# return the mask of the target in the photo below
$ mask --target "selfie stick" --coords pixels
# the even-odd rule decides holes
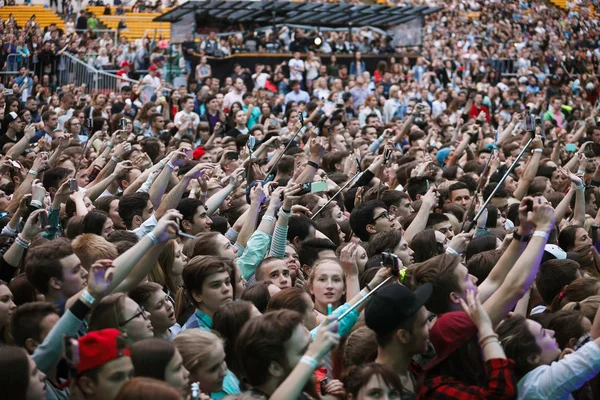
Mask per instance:
[[[359,171],[332,196],[316,213],[312,215],[310,219],[313,220],[337,197],[340,193],[354,181],[364,173]]]
[[[464,229],[464,226],[466,222],[467,218],[474,210],[475,202],[478,197],[478,193],[482,190],[484,180],[481,179],[477,187],[473,197],[467,211],[464,215],[461,227],[461,233]],[[489,167],[492,157],[495,153],[494,149],[486,162],[483,173],[480,175],[482,179],[489,171]]]
[[[343,318],[363,303],[375,292],[384,285],[391,279],[395,277],[396,278],[398,277],[395,275],[391,275],[387,278],[381,283],[373,289],[371,290],[362,298],[356,303],[349,308],[348,310],[338,317],[335,319],[338,321],[342,320]]]
[[[284,149],[279,155],[271,168],[266,175],[267,180],[268,178],[273,172],[277,166],[278,163],[281,159],[287,150],[295,140],[296,138],[300,133],[304,127],[303,119],[300,121],[302,122],[301,126],[296,132]]]
[[[474,228],[477,223],[478,218],[479,218],[495,194],[507,178],[509,174],[513,171],[519,161],[527,150],[534,138],[535,129],[530,133],[532,134],[530,138],[509,168],[504,175],[500,180],[492,192],[488,197],[484,203],[480,208],[478,212],[469,225],[469,227],[463,232],[469,232]]]

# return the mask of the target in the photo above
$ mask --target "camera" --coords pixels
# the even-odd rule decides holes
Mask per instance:
[[[396,276],[400,275],[399,274],[400,261],[397,255],[391,252],[393,251],[389,250],[385,252],[381,252],[382,258],[381,266],[388,268],[392,268],[392,273]]]

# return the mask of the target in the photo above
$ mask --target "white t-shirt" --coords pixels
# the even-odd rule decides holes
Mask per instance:
[[[182,124],[191,119],[193,123],[193,128],[196,129],[200,121],[198,114],[194,112],[187,113],[184,111],[180,111],[175,115],[174,119],[174,123],[177,127],[178,126]]]
[[[293,80],[302,81],[303,79],[302,71],[295,71],[294,68],[300,68],[304,69],[305,64],[303,60],[297,59],[296,60],[295,58],[290,60],[288,64],[290,68],[290,80]]]

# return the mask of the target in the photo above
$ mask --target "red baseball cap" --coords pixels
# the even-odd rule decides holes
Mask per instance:
[[[79,375],[87,371],[101,366],[115,359],[122,357],[129,357],[131,352],[126,343],[119,330],[110,328],[112,329],[93,331],[85,335],[78,340],[79,346],[79,364],[77,368],[77,374]]]
[[[193,151],[192,155],[194,160],[198,160],[199,159],[204,155],[206,154],[205,150],[204,150],[203,146],[199,146]]]
[[[449,312],[439,316],[430,331],[430,340],[434,347],[436,352],[436,356],[424,366],[424,370],[430,370],[449,357],[453,353],[475,336],[477,332],[477,328],[468,315],[464,312]]]
[[[157,71],[158,69],[155,65],[151,65],[148,70],[151,71]]]
[[[131,65],[131,63],[127,61],[123,61],[122,66],[123,67],[130,67]]]

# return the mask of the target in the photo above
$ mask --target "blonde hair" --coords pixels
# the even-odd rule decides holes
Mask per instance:
[[[79,258],[84,269],[89,270],[92,264],[101,259],[108,259],[113,260],[118,257],[118,251],[116,247],[113,243],[107,241],[104,237],[95,234],[88,233],[77,236],[72,242],[73,253]]]
[[[202,363],[217,349],[216,344],[220,344],[222,349],[224,349],[224,344],[221,338],[212,332],[196,328],[183,331],[175,337],[172,342],[178,349],[182,357],[184,367],[191,372],[202,366]]]
[[[587,318],[593,323],[595,316],[600,305],[600,295],[594,295],[587,298],[579,302],[569,302],[561,309],[569,311],[577,311]]]
[[[347,289],[347,281],[346,283],[347,278],[343,269],[340,262],[336,259],[332,258],[327,258],[325,259],[317,260],[313,265],[308,278],[307,283],[307,292],[314,302],[315,298],[314,296],[310,291],[312,288],[317,268],[321,265],[329,262],[334,263],[338,265],[342,271],[342,274],[344,286],[344,293],[340,299],[340,305],[346,303],[346,295],[345,293]]]

